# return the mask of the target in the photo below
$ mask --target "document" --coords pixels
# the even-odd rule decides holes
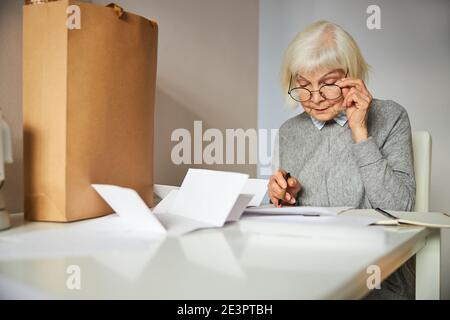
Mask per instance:
[[[153,208],[153,213],[156,214],[162,214],[166,213],[170,211],[170,208],[174,201],[178,193],[178,189],[173,189],[158,203],[156,207]]]
[[[118,215],[129,224],[139,229],[145,229],[150,232],[159,233],[166,233],[166,229],[164,227],[148,207],[136,191],[129,188],[124,188],[119,186],[94,184],[92,186],[109,205],[114,211]]]
[[[255,207],[250,207],[245,209],[244,214],[261,215],[292,215],[315,216],[335,216],[339,214],[353,208],[349,207],[322,207],[300,206],[284,206],[280,208],[276,207],[272,204]]]
[[[247,179],[247,180],[227,218],[226,222],[238,221],[246,207],[253,206],[259,206],[261,203],[266,193],[268,180],[264,179]],[[157,216],[166,213],[170,211],[172,205],[175,201],[180,187],[165,185],[155,185],[155,191],[162,199],[153,210],[153,211]]]
[[[269,221],[273,222],[296,223],[304,224],[325,225],[334,225],[357,226],[368,226],[372,224],[376,223],[377,219],[369,217],[347,216],[340,215],[334,216],[328,215],[322,216],[300,215],[245,215],[241,221]]]
[[[162,199],[163,199],[173,190],[178,190],[180,186],[164,185],[158,184],[154,184],[154,188],[153,190],[156,195]]]
[[[221,226],[225,223],[248,179],[248,175],[239,173],[199,169],[189,169],[184,179],[176,197],[169,210],[171,214],[178,215],[215,226]]]
[[[386,215],[379,211],[371,209],[365,210],[356,210],[342,213],[342,216],[351,217],[369,217],[375,220],[374,225],[396,226],[403,225],[407,225],[420,226],[434,228],[450,228],[450,215],[438,212],[402,212],[387,210],[383,210],[388,212]]]
[[[172,236],[176,237],[199,229],[208,228],[212,228],[216,227],[207,223],[196,220],[191,219],[183,216],[176,215],[169,213],[162,214],[156,214],[156,216],[161,223],[167,230],[167,236]]]
[[[197,169],[189,169],[180,188],[167,186],[160,188],[163,192],[164,196],[160,203],[152,211],[134,190],[117,186],[96,184],[91,185],[121,218],[130,225],[134,226],[138,229],[144,229],[150,232],[159,233],[176,236],[201,228],[221,227],[228,221],[235,221],[239,219],[244,209],[253,199],[256,194],[241,194],[248,180],[248,175],[239,173]],[[254,203],[258,202],[261,197],[261,182],[252,181],[246,190],[250,192],[256,188],[257,197]]]
[[[267,179],[248,179],[242,191],[243,194],[253,194],[253,196],[251,200],[248,205],[249,206],[260,206],[265,195],[267,191],[267,187],[268,181]]]
[[[251,199],[247,206],[248,207],[253,207],[260,206],[266,194],[267,190],[268,179],[248,179],[245,184],[243,190],[242,188],[241,194],[247,195],[251,195]],[[167,198],[165,197],[171,196],[170,200],[165,201],[165,206],[169,203],[173,202],[176,192],[181,187],[169,185],[154,184],[154,190],[155,194],[163,200]],[[159,213],[163,209],[157,205]]]
[[[238,221],[243,213],[245,209],[249,204],[254,196],[253,194],[240,194],[235,204],[226,220],[227,222]]]

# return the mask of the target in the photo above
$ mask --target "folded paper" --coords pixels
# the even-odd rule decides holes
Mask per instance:
[[[202,228],[221,227],[227,222],[239,220],[245,208],[252,203],[258,205],[262,200],[266,191],[267,180],[248,179],[248,175],[239,173],[199,169],[189,169],[180,187],[159,185],[155,190],[160,193],[162,199],[152,211],[133,189],[116,186],[99,184],[91,185],[99,194],[123,220],[140,229],[146,229],[152,232],[173,235],[178,235]]]
[[[166,229],[164,227],[148,207],[136,191],[129,188],[125,188],[117,186],[94,184],[93,187],[100,195],[119,216],[137,228],[141,229],[144,228],[150,232],[161,233],[166,233]]]

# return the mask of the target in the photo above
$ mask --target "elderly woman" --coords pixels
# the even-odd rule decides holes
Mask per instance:
[[[368,66],[353,38],[338,25],[323,20],[309,26],[295,37],[286,51],[281,71],[281,81],[288,103],[295,107],[300,103],[305,112],[286,121],[279,130],[279,146],[275,148],[273,165],[275,170],[268,183],[268,196],[275,205],[336,206],[351,206],[357,208],[378,208],[406,211],[413,210],[415,195],[415,181],[413,167],[411,132],[409,119],[405,109],[394,101],[374,99],[365,84],[368,71]],[[371,294],[384,298],[414,298],[414,276],[406,265],[382,284],[382,290]]]

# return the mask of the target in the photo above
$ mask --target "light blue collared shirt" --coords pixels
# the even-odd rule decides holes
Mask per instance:
[[[348,120],[345,114],[345,112],[341,112],[335,119],[334,117],[334,121],[343,127],[347,122]],[[317,128],[320,130],[324,127],[325,123],[324,121],[320,121],[310,116],[311,119],[316,128]]]

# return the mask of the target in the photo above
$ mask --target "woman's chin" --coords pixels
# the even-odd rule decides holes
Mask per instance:
[[[320,121],[327,121],[331,120],[335,118],[335,116],[334,112],[330,112],[332,111],[328,109],[324,110],[313,110],[311,113],[312,116],[316,119]]]

